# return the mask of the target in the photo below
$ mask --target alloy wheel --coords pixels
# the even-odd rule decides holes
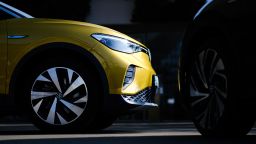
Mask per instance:
[[[88,99],[88,93],[86,84],[83,78],[75,71],[69,68],[61,67],[54,67],[48,69],[40,74],[35,80],[31,90],[31,103],[34,111],[40,119],[49,124],[56,125],[65,125],[70,123],[74,121],[82,115],[86,108],[87,103]]]
[[[223,60],[217,51],[213,49],[205,49],[198,54],[193,64],[190,79],[190,104],[192,108],[193,114],[194,119],[201,128],[208,129],[212,129],[216,127],[223,114],[225,109],[225,105],[227,98],[227,76],[225,70],[225,66]]]

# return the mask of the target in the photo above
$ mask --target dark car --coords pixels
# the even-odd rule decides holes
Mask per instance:
[[[201,134],[206,135],[244,135],[248,133],[254,124],[255,118],[256,103],[255,86],[256,75],[254,66],[256,62],[255,60],[256,36],[255,38],[256,30],[256,0],[208,0],[204,6],[200,9],[187,29],[183,42],[180,60],[179,73],[179,86],[182,99],[193,120],[195,125]]]

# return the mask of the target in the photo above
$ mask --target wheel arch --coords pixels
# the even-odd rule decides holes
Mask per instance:
[[[212,10],[203,13],[195,20],[190,23],[187,28],[183,38],[181,50],[180,63],[180,67],[181,69],[181,64],[186,60],[190,52],[193,51],[190,47],[192,45],[194,45],[200,41],[200,37],[205,34],[210,33],[214,33],[225,39],[229,43],[231,35],[230,31],[228,27],[228,21],[226,17],[221,13],[217,11]]]
[[[80,60],[83,60],[87,65],[88,63],[90,67],[96,74],[96,76],[100,82],[100,84],[103,89],[102,94],[105,98],[109,93],[109,89],[107,77],[103,68],[100,63],[94,55],[87,50],[79,46],[70,43],[58,42],[53,42],[55,43],[50,43],[39,46],[28,53],[21,59],[15,68],[11,76],[9,87],[9,93],[12,103],[13,104],[15,109],[18,110],[17,107],[19,103],[19,98],[17,92],[18,92],[20,87],[17,85],[21,84],[22,76],[29,68],[31,64],[32,64],[41,58],[46,56],[50,54],[50,55],[55,54],[57,57],[59,52],[61,51],[61,54],[74,56]],[[102,97],[102,104],[104,99]],[[18,111],[18,113],[22,112],[23,111]],[[14,109],[13,112],[17,112]]]

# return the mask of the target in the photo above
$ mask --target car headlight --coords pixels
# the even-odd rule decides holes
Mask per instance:
[[[131,54],[129,53],[143,52],[149,55],[149,56],[151,60],[151,55],[149,49],[146,48],[140,45],[125,39],[119,37],[103,34],[92,34],[91,36],[109,48],[113,50],[126,53],[127,53]]]

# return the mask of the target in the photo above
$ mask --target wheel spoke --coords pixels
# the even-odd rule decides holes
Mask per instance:
[[[69,83],[71,83],[73,74],[73,71],[69,69],[68,68],[68,73]]]
[[[200,92],[195,88],[191,85],[190,86],[190,95],[191,97],[195,97],[200,96],[201,98],[201,96],[205,97],[209,96],[209,93],[206,93]]]
[[[61,124],[63,125],[69,123],[58,113],[57,112],[57,116],[60,121]]]
[[[199,122],[200,125],[204,125],[204,127],[207,122],[208,113],[209,109],[208,111],[209,108],[207,107],[200,115],[196,116],[196,118]]]
[[[220,95],[218,96],[224,97],[222,98],[227,98],[227,96],[226,92],[225,92],[221,90],[217,87],[215,87],[216,92]]]
[[[193,96],[206,96],[209,94],[202,92],[201,93],[198,89],[193,77],[191,77],[190,91],[190,95]],[[207,89],[206,86],[205,88]]]
[[[201,98],[191,103],[193,104],[190,105],[194,106],[199,103],[205,100],[209,97],[209,94],[205,95],[207,96],[204,96]]]
[[[202,66],[199,67],[197,62],[196,64],[194,64],[196,65],[196,69],[201,81],[202,81],[203,84],[205,88],[208,88],[208,85],[206,80],[205,75],[203,71],[200,70],[203,68],[199,68],[202,67]]]
[[[52,80],[56,87],[59,91],[60,92],[62,92],[59,82],[58,77],[56,72],[56,68],[52,68],[48,70],[48,72]]]
[[[210,69],[211,75],[215,74],[212,72],[214,72],[213,68],[214,69],[216,61],[220,60],[219,59],[217,55],[218,54],[213,51],[211,51],[213,54],[213,58],[211,59],[210,66],[211,66]],[[210,51],[209,49],[208,52]]]
[[[219,60],[215,66],[212,72],[211,79],[212,79],[215,74],[219,71],[223,71],[225,68],[224,69],[224,65],[222,61],[222,60],[219,59]]]
[[[81,113],[82,113],[84,109],[81,108],[75,105],[64,100],[60,100],[61,102],[73,112],[77,115],[81,115]]]
[[[41,92],[31,91],[31,100],[35,100],[37,99],[44,98],[54,96],[58,93],[56,92]]]
[[[207,128],[211,129],[213,126],[215,122],[214,122],[217,118],[215,116],[217,112],[218,114],[218,111],[216,111],[216,98],[215,96],[211,96],[211,98],[208,106],[209,110],[208,111],[208,115]]]
[[[56,112],[57,98],[55,98],[54,101],[55,102],[53,102],[48,115],[47,118],[47,120],[46,121],[51,124],[54,124],[55,116]]]
[[[218,96],[214,97],[216,98],[216,103],[219,113],[218,117],[220,117],[223,112],[224,108],[224,103],[223,99],[222,99]]]
[[[199,54],[199,63],[200,64],[196,63],[197,67],[195,68],[197,69],[201,79],[203,82],[205,86],[205,88],[208,88],[206,77],[205,72],[205,67],[206,59],[205,52],[203,52]]]
[[[74,102],[75,103],[81,103],[89,101],[87,100],[89,99],[85,96],[83,96],[83,97]]]
[[[227,79],[226,75],[218,71],[217,72],[216,70],[215,75],[217,75],[221,77],[226,80]],[[214,75],[213,74],[213,76],[214,76]]]
[[[41,75],[36,79],[39,81],[51,82],[52,81],[48,79]]]
[[[33,108],[36,113],[37,113],[42,103],[43,99],[39,101]]]
[[[195,115],[195,119],[199,120],[197,121],[202,121],[205,117],[206,111],[205,109],[203,112],[197,115]]]
[[[82,78],[80,77],[78,77],[69,87],[64,94],[63,97],[67,96],[67,95],[80,86],[84,84],[84,82]]]

